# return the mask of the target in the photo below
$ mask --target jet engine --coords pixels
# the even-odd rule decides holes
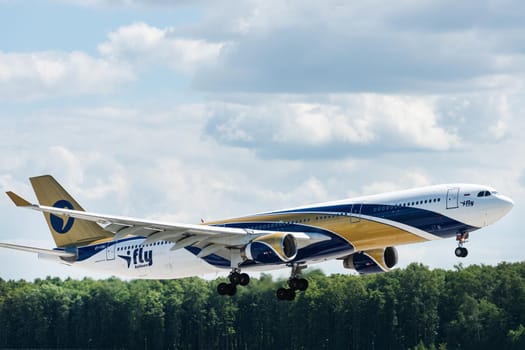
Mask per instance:
[[[242,255],[248,260],[252,260],[259,263],[273,264],[277,264],[291,261],[296,257],[298,249],[295,237],[291,233],[278,232],[273,233],[258,237],[253,240],[243,248]]]
[[[395,247],[388,247],[384,248],[374,249],[355,253],[344,258],[343,263],[344,268],[353,269],[362,274],[367,274],[387,272],[397,264],[398,260],[398,254]]]

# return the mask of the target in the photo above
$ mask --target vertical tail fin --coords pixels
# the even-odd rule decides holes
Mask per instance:
[[[57,247],[78,246],[85,245],[100,239],[112,237],[111,233],[104,230],[96,223],[67,217],[63,217],[48,213],[44,213],[44,215]],[[72,196],[50,175],[29,178],[38,200],[41,205],[78,210],[82,211],[84,210]]]

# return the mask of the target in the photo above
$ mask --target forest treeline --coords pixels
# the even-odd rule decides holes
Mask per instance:
[[[311,285],[292,302],[275,300],[275,290],[285,284],[284,280],[274,281],[270,275],[263,275],[258,279],[253,279],[247,288],[239,288],[236,297],[217,296],[216,285],[225,279],[211,281],[195,278],[161,281],[134,280],[129,282],[113,278],[105,280],[61,280],[57,278],[38,279],[33,282],[0,280],[0,348],[213,349],[481,349],[525,349],[525,263],[503,263],[496,266],[457,266],[455,270],[432,270],[418,263],[386,274],[362,276],[342,275],[325,276],[318,269],[305,274]]]

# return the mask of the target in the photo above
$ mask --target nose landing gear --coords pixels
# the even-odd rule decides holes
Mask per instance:
[[[456,241],[458,242],[458,246],[455,250],[454,252],[457,257],[466,257],[468,254],[468,249],[463,246],[467,241],[469,234],[468,232],[461,232],[463,233],[458,233],[456,236]]]

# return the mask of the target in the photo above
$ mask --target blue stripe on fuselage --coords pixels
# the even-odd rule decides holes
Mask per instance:
[[[123,239],[118,241],[110,241],[102,243],[91,245],[86,246],[78,247],[78,254],[77,261],[82,261],[90,258],[102,250],[106,249],[106,248],[116,244],[120,244],[125,242],[129,242],[135,240],[142,241],[146,238],[138,236]],[[137,243],[138,246],[141,243]]]
[[[342,215],[362,215],[389,220],[407,225],[424,231],[437,236],[444,238],[455,236],[459,232],[469,232],[479,229],[430,210],[413,207],[408,207],[377,204],[356,204],[349,204],[308,208],[293,210],[268,213],[263,215],[274,215],[283,214],[302,213]]]

